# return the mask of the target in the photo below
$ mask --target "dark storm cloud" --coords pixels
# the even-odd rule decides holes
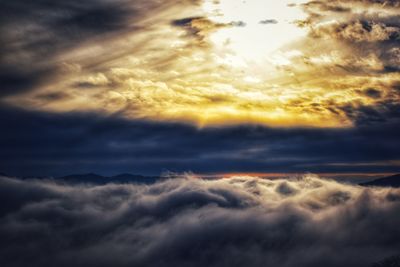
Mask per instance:
[[[153,1],[139,2],[120,0],[115,1],[101,0],[91,0],[85,1],[71,0],[67,1],[59,0],[40,0],[36,1],[22,0],[5,0],[1,2],[0,15],[0,82],[1,86],[0,97],[31,90],[39,85],[54,78],[60,66],[57,56],[88,41],[100,36],[104,37],[113,34],[120,34],[125,31],[135,31],[134,22],[139,20],[151,10],[155,10],[157,6]]]
[[[31,70],[23,69],[21,65],[21,67],[10,65],[6,63],[3,65],[0,58],[0,82],[1,86],[0,93],[0,97],[6,96],[23,92],[31,89],[43,82],[50,76],[54,73],[53,71],[48,68],[35,69]]]
[[[53,181],[35,180],[17,180],[0,176],[0,248],[0,265],[9,267],[30,266],[97,266],[165,266],[229,266],[336,267],[340,266],[367,267],[380,260],[397,255],[400,244],[399,218],[400,206],[400,191],[396,189],[366,189],[311,177],[294,180],[268,180],[241,178],[207,181],[195,178],[173,179],[146,186],[129,184],[121,185],[90,186],[57,184]]]
[[[380,98],[382,94],[382,92],[374,88],[369,88],[367,89],[366,89],[363,93],[368,96],[372,98]]]
[[[374,162],[398,160],[400,124],[394,119],[379,120],[373,125],[364,124],[352,129],[273,129],[260,126],[243,126],[199,129],[181,124],[157,123],[124,120],[116,117],[104,117],[92,114],[60,114],[38,113],[3,107],[0,113],[0,120],[2,124],[0,143],[0,171],[16,175],[60,175],[81,172],[96,172],[108,174],[123,172],[130,172],[156,175],[164,171],[225,172],[302,172],[306,171],[319,172],[338,171],[375,172],[398,172],[400,167],[391,163],[386,166],[374,165]],[[400,117],[397,107],[386,104],[385,108],[391,113],[392,118]],[[327,166],[328,163],[348,162],[348,167]],[[348,106],[349,116],[361,116],[354,113],[359,110]],[[362,166],[350,164],[360,162],[372,164]],[[362,116],[375,116],[366,110]]]
[[[373,99],[378,100],[374,106],[370,106],[361,104],[354,101],[354,103],[349,103],[345,105],[340,105],[333,107],[331,111],[334,112],[343,111],[346,115],[349,118],[354,122],[356,126],[364,126],[368,125],[371,127],[379,127],[380,123],[384,123],[388,122],[395,123],[399,120],[400,114],[399,112],[400,104],[393,100],[384,99],[380,100],[382,93],[376,89],[370,88],[360,92],[363,94]]]

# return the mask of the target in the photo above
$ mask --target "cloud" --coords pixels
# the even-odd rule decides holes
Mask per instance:
[[[78,112],[99,113],[106,116],[118,116],[133,120],[149,120],[157,122],[188,123],[201,127],[224,126],[253,123],[276,127],[356,127],[361,123],[373,123],[382,119],[396,120],[394,109],[400,102],[397,87],[393,86],[399,79],[400,52],[399,45],[398,1],[313,1],[289,7],[286,2],[275,5],[271,14],[261,12],[263,4],[261,0],[254,3],[240,2],[241,12],[233,12],[235,4],[230,1],[210,2],[198,1],[156,1],[108,0],[72,1],[68,2],[46,0],[33,3],[25,0],[6,1],[2,10],[1,43],[0,79],[3,87],[0,92],[1,102],[28,109],[59,113]],[[379,99],[359,92],[373,87],[381,92]],[[277,26],[263,28],[261,24],[275,24],[279,21]]]
[[[74,0],[66,2],[61,0],[51,1],[46,0],[40,1],[33,1],[19,0],[13,1],[7,0],[2,2],[2,7],[0,13],[1,20],[0,33],[0,40],[2,44],[0,52],[2,56],[0,62],[0,81],[3,86],[0,96],[9,96],[34,89],[43,83],[54,79],[58,68],[57,64],[58,58],[61,54],[95,37],[117,31],[121,32],[129,28],[128,17],[135,15],[135,9],[127,5],[126,1],[105,1],[91,0],[83,2]]]
[[[68,185],[42,180],[20,180],[0,177],[1,204],[0,223],[1,241],[0,263],[5,266],[117,266],[287,266],[369,266],[373,263],[398,253],[400,234],[399,230],[400,194],[399,189],[367,189],[356,186],[341,184],[311,176],[290,180],[267,180],[245,177],[217,180],[204,180],[197,178],[186,178],[166,180],[149,186],[129,184],[112,184],[101,186]]]
[[[207,45],[206,40],[210,33],[215,31],[220,28],[227,27],[228,24],[214,22],[205,17],[188,17],[186,18],[178,19],[172,21],[172,25],[177,27],[181,27],[185,29],[190,37],[195,37],[200,45]]]
[[[380,98],[382,96],[381,91],[378,90],[373,88],[369,88],[367,89],[366,89],[363,93],[372,98]]]
[[[0,32],[0,41],[2,45],[0,49],[2,56],[0,60],[0,81],[3,86],[0,95],[3,98],[40,89],[50,84],[61,83],[72,75],[79,75],[82,71],[86,71],[95,65],[102,65],[87,59],[98,50],[111,49],[103,47],[115,38],[124,38],[128,35],[136,35],[149,28],[150,23],[156,23],[165,18],[161,11],[165,12],[177,3],[173,1],[164,1],[161,5],[158,1],[106,0],[92,0],[84,1],[72,0],[67,2],[63,0],[44,0],[35,2],[24,0],[6,0],[2,2]],[[108,52],[108,56],[93,55],[98,61],[105,62],[110,56],[114,59],[115,54]],[[188,5],[195,5],[197,1],[182,1],[182,8]],[[66,68],[66,65],[78,65],[78,71],[72,71]],[[78,52],[78,57],[75,53],[88,46],[92,47],[91,51]],[[143,21],[153,17],[152,22]]]
[[[298,48],[302,52],[292,65],[283,69],[287,71],[292,71],[303,85],[309,87],[316,87],[321,86],[329,89],[325,90],[333,93],[337,88],[341,88],[342,92],[347,92],[347,97],[340,99],[330,99],[326,102],[319,104],[340,116],[346,117],[356,125],[390,119],[394,114],[388,106],[397,106],[400,102],[393,84],[399,77],[397,50],[400,44],[399,6],[399,1],[338,1],[309,1],[301,6],[308,16],[299,22],[299,26],[305,28],[309,33],[302,43],[293,44],[292,49]],[[379,97],[373,97],[369,94],[361,94],[357,92],[363,91],[367,92],[369,88],[373,88],[380,92]],[[323,75],[323,79],[314,78],[316,73]],[[335,105],[331,108],[329,102]]]
[[[319,28],[314,29],[313,33],[316,37],[320,37],[324,35],[331,38],[331,37],[352,42],[380,42],[394,40],[398,40],[400,37],[400,29],[397,25],[395,26],[389,26],[382,23],[378,23],[370,21],[355,21],[350,23],[338,24],[329,24],[326,26],[322,26]]]
[[[353,129],[301,129],[271,128],[254,125],[248,125],[225,127],[214,127],[201,129],[185,124],[158,123],[121,119],[118,115],[105,117],[97,114],[75,113],[60,114],[26,111],[14,108],[2,107],[0,111],[0,120],[5,127],[1,130],[0,149],[0,171],[15,175],[67,175],[73,170],[78,173],[97,172],[108,175],[126,172],[157,175],[166,170],[179,172],[192,171],[197,173],[246,172],[351,172],[369,172],[386,173],[399,172],[399,166],[388,161],[398,160],[399,143],[397,138],[400,130],[398,121],[380,120],[371,125],[365,123]],[[348,106],[343,112],[356,117],[373,116],[364,109],[365,115],[353,113],[358,112],[357,107]],[[397,105],[382,104],[382,108],[393,117],[399,116]],[[330,163],[348,163],[346,167],[336,166],[325,166]],[[370,163],[361,166],[356,163]],[[387,166],[382,166],[382,162],[387,162]]]
[[[258,23],[262,24],[278,24],[278,21],[274,19],[265,19],[267,20],[263,20]]]
[[[246,27],[246,23],[243,21],[233,21],[228,24],[234,27]]]

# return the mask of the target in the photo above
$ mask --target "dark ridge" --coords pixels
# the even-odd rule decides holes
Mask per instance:
[[[372,267],[400,267],[400,255],[391,257],[385,259],[380,262],[374,264]]]
[[[157,182],[160,178],[161,177],[153,176],[147,176],[130,174],[124,173],[125,174],[121,174],[110,177],[110,180],[114,181],[112,182],[125,183],[153,183]]]
[[[98,179],[100,178],[104,178],[106,177],[93,173],[87,173],[83,174],[73,174],[61,177],[59,178],[68,179],[72,179],[85,178],[83,177],[88,178]]]
[[[68,183],[79,183],[100,184],[117,183],[119,184],[124,183],[122,184],[131,183],[143,183],[148,184],[157,182],[161,178],[156,176],[147,176],[130,174],[126,173],[113,176],[109,177],[103,176],[93,173],[88,173],[86,174],[76,174],[60,177],[54,179],[64,181]]]
[[[366,186],[373,186],[392,187],[400,187],[400,174],[395,174],[397,175],[394,175],[382,178],[377,179],[369,182],[362,183],[359,185]]]
[[[112,176],[104,176],[94,173],[77,174],[73,174],[65,176],[52,178],[53,177],[37,176],[25,176],[17,177],[13,176],[0,172],[0,176],[7,177],[14,177],[21,180],[38,179],[49,179],[62,182],[76,184],[90,184],[101,185],[111,183],[125,184],[129,183],[150,184],[154,183],[162,179],[162,177],[156,176],[146,176],[142,175],[125,173]]]

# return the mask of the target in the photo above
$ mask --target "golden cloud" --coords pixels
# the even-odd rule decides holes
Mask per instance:
[[[270,4],[272,12],[268,16],[259,12],[258,1],[248,4],[238,1],[206,1],[194,4],[184,3],[184,7],[174,4],[143,14],[141,18],[131,22],[126,30],[97,36],[73,48],[58,53],[54,60],[60,71],[51,80],[32,91],[10,96],[3,101],[22,107],[53,112],[100,112],[107,115],[116,114],[133,119],[186,122],[200,126],[255,123],[276,127],[351,127],[358,118],[349,114],[348,106],[358,115],[358,109],[368,107],[381,111],[382,105],[388,102],[399,104],[398,89],[393,86],[400,78],[400,73],[396,68],[399,62],[399,26],[395,22],[391,9],[398,6],[397,2],[360,1],[344,2],[312,1],[308,3],[299,0]],[[360,15],[360,9],[368,9],[370,15],[373,9],[388,11],[386,18]],[[362,92],[371,88],[380,91],[379,99]],[[260,21],[277,21],[264,26]],[[297,5],[287,5],[295,1]]]

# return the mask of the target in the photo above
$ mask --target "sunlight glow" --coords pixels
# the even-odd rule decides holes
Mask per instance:
[[[204,8],[209,15],[209,19],[218,23],[231,24],[232,26],[221,29],[213,33],[210,38],[219,50],[225,47],[225,51],[232,56],[238,57],[250,63],[253,62],[264,63],[268,56],[273,52],[292,41],[304,36],[306,34],[305,30],[298,27],[293,23],[297,20],[304,19],[306,15],[298,8],[294,8],[288,5],[295,1],[250,0],[246,1],[240,0],[225,0],[217,1],[209,0],[204,3]],[[301,1],[296,2],[301,3]]]
[[[242,124],[260,124],[272,127],[353,127],[356,119],[367,108],[379,106],[385,101],[392,103],[400,102],[400,96],[396,90],[400,74],[389,70],[396,69],[400,61],[400,49],[396,47],[370,49],[372,42],[376,42],[375,48],[396,33],[396,28],[375,23],[368,32],[346,12],[338,12],[318,7],[322,1],[290,0],[206,0],[194,3],[188,1],[149,13],[140,20],[132,20],[132,26],[125,31],[97,37],[92,40],[73,47],[56,56],[54,60],[59,67],[57,74],[52,79],[39,84],[38,88],[4,98],[6,103],[26,108],[56,112],[98,112],[108,115],[116,115],[131,119],[188,123],[200,127]],[[371,8],[361,4],[354,4],[357,12],[353,16],[361,16],[363,10],[372,14]],[[376,10],[387,10],[392,7],[377,6]],[[312,11],[306,9],[306,3],[311,5]],[[345,22],[347,26],[343,30],[340,25]]]

